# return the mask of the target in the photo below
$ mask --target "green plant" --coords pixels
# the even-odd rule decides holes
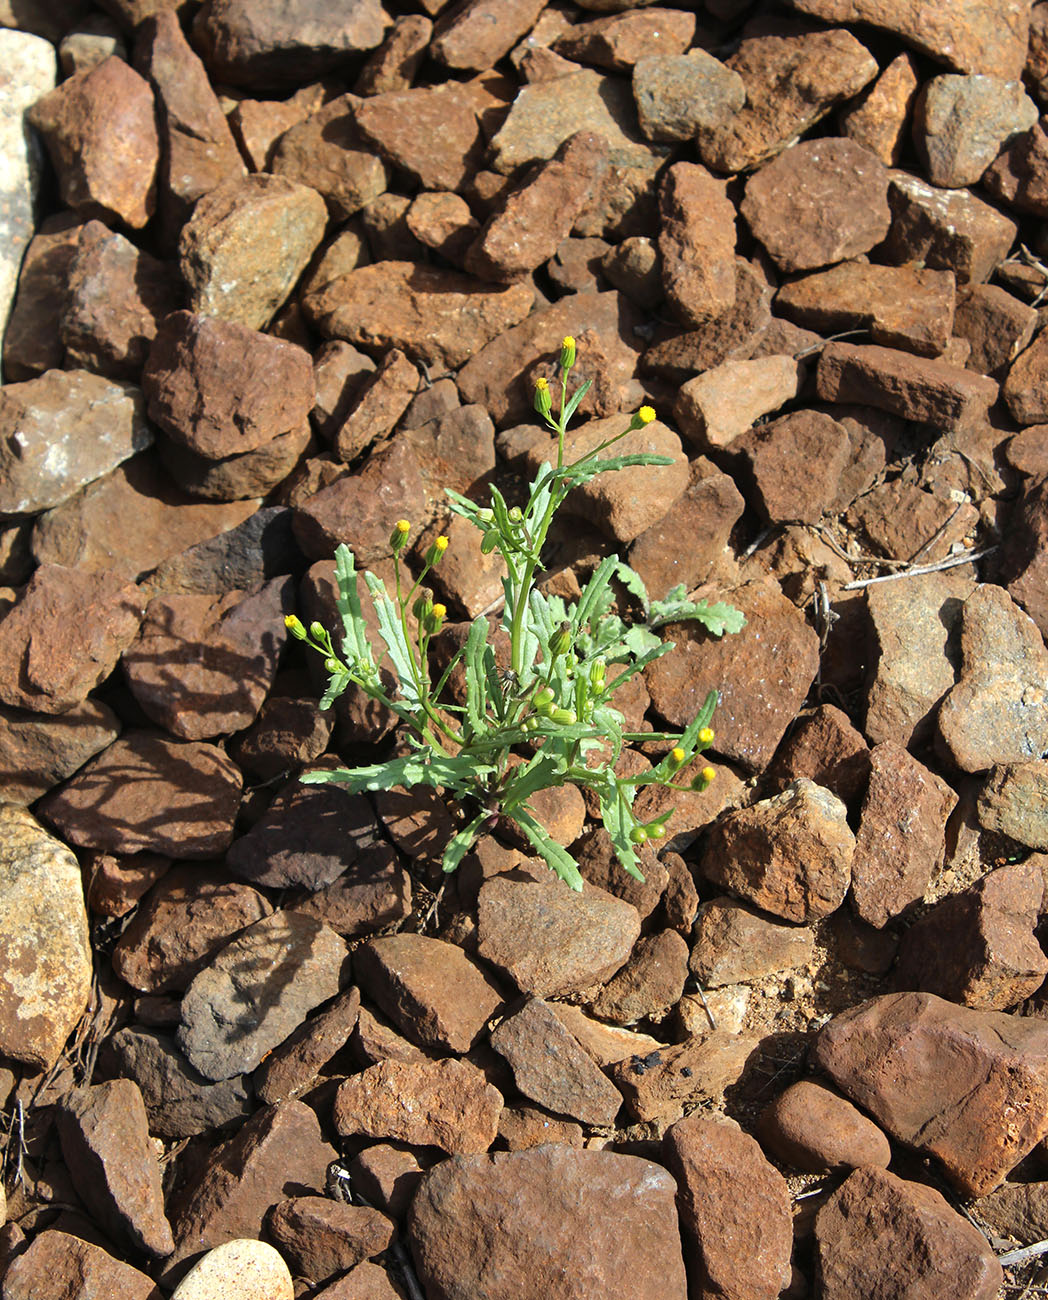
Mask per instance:
[[[481,834],[503,816],[511,819],[554,872],[577,891],[583,882],[571,855],[550,836],[528,803],[539,790],[573,783],[593,792],[618,857],[626,871],[641,879],[636,848],[647,840],[663,838],[672,809],[642,825],[632,811],[637,789],[655,783],[677,790],[705,788],[714,777],[709,766],[687,787],[674,778],[711,743],[716,692],[709,693],[696,719],[681,733],[628,733],[613,697],[628,679],[674,647],[653,632],[665,622],[696,619],[715,635],[739,630],[746,620],[731,605],[687,602],[682,586],[662,600],[650,601],[640,577],[613,554],[600,562],[575,603],[539,591],[542,549],[554,516],[570,491],[601,473],[671,463],[667,457],[644,453],[599,458],[618,441],[656,418],[651,407],[642,407],[624,430],[574,461],[565,464],[564,442],[567,425],[590,385],[588,380],[568,396],[568,379],[576,357],[574,339],[564,339],[559,362],[560,393],[556,413],[547,381],[538,381],[535,408],[557,435],[557,464],[542,464],[522,507],[510,506],[496,486],[487,508],[449,490],[451,509],[480,530],[482,552],[499,551],[506,565],[503,623],[509,638],[510,664],[499,667],[485,615],[474,619],[464,644],[437,681],[431,681],[428,650],[447,613],[422,584],[449,544],[441,536],[430,546],[419,575],[409,584],[401,559],[410,529],[406,520],[397,522],[390,539],[396,582],[392,596],[377,575],[364,573],[397,686],[388,690],[377,668],[360,604],[354,555],[344,544],[336,552],[338,607],[344,632],[337,652],[327,630],[315,621],[308,630],[292,615],[288,629],[323,655],[329,680],[320,705],[325,709],[352,683],[393,711],[406,727],[412,752],[375,765],[305,773],[304,782],[338,782],[354,793],[426,784],[442,789],[475,813],[445,847],[443,870],[453,871]],[[649,772],[620,778],[613,770],[624,743],[664,742],[669,751]],[[645,619],[629,623],[613,611],[612,579],[619,579],[641,604]],[[452,669],[462,663],[466,687],[465,704],[443,700]],[[528,751],[522,763],[510,758],[519,747]],[[624,666],[612,679],[609,665]]]

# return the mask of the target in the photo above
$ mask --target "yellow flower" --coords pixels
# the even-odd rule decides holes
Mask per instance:
[[[437,551],[443,553],[448,548],[449,540],[447,536],[443,535],[439,535],[436,539],[434,544]]]
[[[576,345],[574,337],[569,335],[563,338],[559,363],[561,370],[566,372],[573,366],[576,358]]]
[[[410,529],[410,524],[408,520],[404,519],[401,519],[397,521],[395,526],[398,531],[404,534],[408,533]]]
[[[653,407],[647,406],[642,406],[637,413],[638,417],[643,424],[648,424],[654,421],[656,417],[656,413]]]
[[[701,770],[700,775],[707,784],[711,783],[715,779],[716,771],[712,766],[706,766]]]
[[[686,756],[685,751],[679,747],[674,747],[671,751],[670,756],[675,764],[682,764]]]
[[[698,734],[698,739],[702,744],[707,745],[711,744],[714,739],[715,734],[712,728],[707,727],[700,730]]]
[[[433,617],[438,620],[442,620],[446,615],[446,606],[441,603],[435,603],[432,608],[431,613]]]

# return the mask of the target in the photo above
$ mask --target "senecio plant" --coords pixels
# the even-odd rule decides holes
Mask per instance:
[[[394,688],[380,674],[362,614],[354,555],[344,544],[336,550],[337,603],[344,630],[338,650],[320,622],[307,628],[293,615],[286,620],[290,633],[321,653],[329,679],[320,707],[327,708],[351,683],[392,711],[404,724],[412,752],[370,766],[304,773],[306,783],[337,782],[354,793],[427,785],[441,789],[472,814],[446,845],[443,870],[453,871],[480,836],[504,817],[511,819],[550,868],[575,891],[583,886],[576,863],[540,822],[530,802],[539,791],[572,783],[596,794],[603,822],[625,871],[641,880],[637,847],[664,836],[671,809],[642,824],[632,809],[639,788],[654,784],[676,790],[706,789],[715,773],[708,765],[686,786],[677,775],[715,739],[710,724],[718,696],[710,691],[696,719],[681,733],[628,733],[614,695],[631,677],[674,647],[654,634],[664,623],[695,618],[715,635],[739,630],[746,620],[731,605],[687,602],[683,585],[652,602],[639,576],[614,555],[601,560],[575,603],[541,592],[542,550],[554,517],[570,491],[601,473],[672,463],[669,458],[648,453],[601,457],[610,447],[656,418],[652,407],[641,407],[624,430],[573,461],[565,462],[565,430],[591,383],[587,379],[568,397],[569,376],[575,361],[575,342],[568,336],[560,349],[557,412],[547,380],[537,381],[534,407],[557,436],[557,465],[542,464],[522,506],[510,506],[496,486],[486,508],[449,489],[450,508],[480,530],[482,553],[498,550],[505,562],[503,623],[509,639],[509,666],[497,662],[486,615],[474,619],[464,644],[435,683],[431,678],[428,651],[447,614],[422,583],[447,550],[448,539],[440,535],[427,550],[421,571],[412,582],[401,559],[411,529],[408,520],[397,521],[389,538],[396,580],[393,593],[370,571],[364,574],[396,680]],[[622,778],[614,769],[624,743],[664,742],[669,752],[647,772]],[[645,618],[629,625],[613,611],[612,579],[618,579],[640,603]],[[442,699],[452,671],[461,662],[467,688],[464,704]],[[609,665],[623,665],[618,675],[608,675]]]

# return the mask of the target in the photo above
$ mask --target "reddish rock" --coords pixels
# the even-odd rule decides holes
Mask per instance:
[[[837,1086],[893,1137],[939,1159],[949,1180],[965,1196],[982,1196],[996,1187],[1048,1131],[1048,1088],[1044,1066],[1048,1051],[1048,1028],[1043,1021],[956,1006],[930,994],[907,992],[875,998],[835,1017],[818,1035],[812,1063],[827,1073]]]
[[[395,1235],[395,1226],[389,1218],[376,1209],[340,1203],[321,1196],[296,1196],[275,1204],[267,1216],[266,1224],[269,1235],[296,1276],[304,1277],[315,1283],[326,1282],[387,1249]]]
[[[412,175],[423,189],[459,191],[470,175],[479,169],[483,146],[483,137],[477,111],[477,102],[466,87],[452,81],[438,88],[417,88],[377,95],[352,103],[353,118],[358,129],[389,164]]]
[[[161,1300],[162,1294],[148,1275],[116,1259],[100,1247],[80,1238],[55,1229],[45,1229],[22,1251],[10,1261],[5,1271],[4,1286],[11,1300],[64,1300],[65,1296],[86,1295],[93,1289],[97,1295],[119,1295],[129,1300]]]
[[[663,1142],[667,1165],[677,1181],[685,1259],[691,1278],[698,1278],[700,1296],[729,1296],[744,1300],[776,1300],[790,1279],[793,1238],[789,1191],[784,1178],[764,1157],[756,1142],[732,1121],[718,1116],[694,1115],[674,1123],[666,1133]]]
[[[520,1009],[502,1020],[491,1033],[491,1046],[510,1064],[517,1089],[546,1110],[597,1127],[613,1127],[622,1103],[622,1096],[584,1049],[544,1001],[532,998]]]
[[[861,815],[852,862],[852,902],[860,919],[880,929],[922,899],[943,859],[946,822],[958,799],[946,782],[918,762],[899,742],[888,740],[875,745],[869,755],[869,781]]]
[[[153,95],[147,82],[115,55],[96,66],[74,75],[35,103],[26,118],[42,134],[58,176],[62,201],[80,214],[123,222],[136,229],[145,226],[155,210],[159,147]]]
[[[0,780],[7,800],[28,805],[75,773],[91,758],[109,745],[120,733],[120,723],[116,714],[107,706],[98,701],[88,699],[58,716],[0,706]]]
[[[112,955],[113,969],[130,986],[148,994],[187,989],[193,978],[238,932],[271,913],[272,907],[255,889],[230,881],[224,872],[195,866],[175,868],[165,874],[124,930]]]
[[[667,170],[660,191],[659,251],[661,259],[663,289],[670,305],[683,324],[694,329],[725,314],[735,303],[735,210],[725,191],[725,183],[711,176],[703,167],[688,163],[677,163]]]
[[[306,186],[322,195],[336,219],[343,220],[353,215],[385,192],[391,172],[355,123],[355,109],[360,101],[353,95],[343,95],[318,108],[299,122],[289,125],[272,147],[271,166],[274,174],[287,181]]]
[[[1008,592],[1035,622],[1044,635],[1048,634],[1048,472],[1029,487],[1012,516],[1003,544],[1002,569]]]
[[[643,1055],[660,1047],[658,1041],[649,1035],[628,1029],[607,1025],[588,1016],[578,1007],[567,1003],[550,1002],[547,1007],[592,1058],[602,1070],[613,1064],[638,1055]]]
[[[728,447],[762,417],[778,409],[798,394],[803,371],[792,356],[775,354],[758,358],[726,361],[684,383],[679,390],[674,407],[674,417],[684,436],[701,452]]]
[[[666,142],[691,140],[704,128],[721,126],[745,106],[746,90],[742,78],[699,46],[686,52],[646,52],[634,61],[632,83],[641,130],[649,140]],[[679,11],[656,9],[649,19],[659,15],[660,34],[664,31],[662,15],[674,14],[678,23],[688,17]],[[594,29],[598,24],[617,21],[614,17],[583,25]],[[641,11],[634,19],[648,16],[647,11]],[[572,38],[561,38],[560,47]]]
[[[455,1059],[412,1063],[389,1060],[372,1066],[342,1082],[336,1095],[333,1114],[335,1128],[344,1137],[359,1135],[417,1145],[436,1146],[452,1155],[486,1152],[497,1135],[498,1116],[503,1104],[501,1095],[475,1066]]]
[[[1036,992],[1048,974],[1048,962],[1034,934],[1042,904],[1044,881],[1041,870],[1033,863],[1005,866],[989,872],[962,893],[943,898],[903,934],[894,978],[896,988],[933,993],[948,1000],[983,1009],[1002,1010],[1013,1007]]]
[[[205,743],[180,743],[146,730],[131,730],[94,758],[64,788],[48,795],[39,805],[40,814],[60,829],[62,836],[76,845],[127,853],[150,850],[185,859],[214,857],[229,846],[241,791],[241,774],[219,748]]]
[[[396,1032],[383,1020],[365,1007],[360,1007],[357,1024],[352,1037],[353,1058],[364,1068],[390,1061],[412,1064],[424,1063],[433,1059],[430,1054],[415,1046]]]
[[[695,34],[696,20],[693,14],[669,8],[656,8],[616,13],[574,25],[554,42],[553,48],[565,58],[622,72],[629,72],[640,59],[658,56],[682,56],[692,43]]]
[[[1008,141],[1033,127],[1038,117],[1037,106],[1024,92],[1020,81],[980,74],[973,76],[939,75],[924,83],[915,103],[913,132],[918,154],[928,178],[934,185],[953,188],[977,183]]]
[[[528,33],[544,7],[540,0],[468,0],[466,4],[453,6],[441,13],[435,25],[431,52],[436,59],[447,67],[459,71],[486,72]]]
[[[967,364],[971,369],[1004,380],[1012,362],[1029,344],[1036,326],[1037,313],[997,285],[970,285],[959,291],[953,329],[955,335],[967,341],[971,350]],[[1017,401],[1021,404],[1028,400],[1029,393],[1020,378],[1017,384]],[[1005,400],[1009,400],[1008,386],[1005,382],[1004,392]]]
[[[656,856],[651,843],[639,846],[636,851],[638,867],[644,877],[642,881],[627,873],[616,853],[610,835],[602,824],[587,832],[572,847],[572,853],[581,874],[587,882],[631,904],[644,920],[654,911],[668,883],[668,873]]]
[[[724,1089],[738,1082],[757,1043],[756,1039],[719,1029],[687,1038],[683,1043],[671,1046],[660,1045],[647,1053],[622,1060],[610,1069],[611,1078],[625,1097],[628,1110],[642,1123],[670,1124],[682,1117],[686,1106],[721,1099]]]
[[[573,1121],[557,1119],[537,1107],[529,1105],[504,1107],[499,1119],[499,1139],[509,1151],[519,1151],[556,1142],[575,1147],[583,1147],[585,1143],[583,1127]]]
[[[408,1226],[409,1241],[423,1287],[433,1295],[470,1296],[472,1300],[503,1300],[551,1294],[569,1284],[574,1300],[603,1300],[607,1296],[628,1294],[638,1300],[685,1300],[686,1287],[672,1177],[659,1166],[638,1157],[555,1144],[531,1150],[446,1160],[425,1175],[413,1203]]]
[[[412,1153],[384,1144],[377,1144],[367,1148],[354,1158],[349,1166],[352,1186],[371,1204],[399,1220],[406,1215],[423,1173],[423,1167]]]
[[[989,780],[978,796],[978,818],[980,826],[1000,833],[1035,850],[1048,852],[1048,762],[1042,760],[999,767],[992,772]]]
[[[925,563],[949,557],[952,547],[976,528],[979,518],[977,508],[968,501],[955,501],[949,494],[950,488],[928,491],[917,484],[899,478],[878,484],[853,504],[847,515],[849,525],[863,534],[872,548],[894,560]]]
[[[953,271],[959,284],[983,282],[1008,255],[1017,234],[1017,224],[991,205],[964,190],[952,191],[935,187],[906,172],[892,171],[888,197],[892,213],[892,225],[878,255],[886,262],[896,265],[917,261],[928,267]]]
[[[330,715],[320,711],[317,699],[283,696],[271,696],[262,707],[255,721],[237,738],[230,751],[240,767],[263,780],[277,778],[292,769],[309,764],[324,752],[330,738],[332,723]]]
[[[255,1071],[253,1080],[256,1094],[264,1103],[274,1104],[299,1094],[315,1081],[322,1068],[348,1041],[357,1023],[360,1003],[359,991],[354,987],[339,994],[325,1009],[306,1021],[268,1055]]]
[[[122,652],[135,637],[142,615],[142,597],[135,585],[116,574],[83,574],[61,566],[40,566],[0,624],[0,699],[8,706],[50,714],[62,714],[84,702],[89,692],[111,673]]]
[[[565,887],[559,879],[528,880],[502,876],[485,882],[478,896],[478,954],[508,975],[523,992],[542,997],[581,991],[610,978],[626,961],[640,931],[640,918],[635,907],[587,884],[579,895]]]
[[[831,111],[835,105],[856,95],[878,72],[877,64],[865,48],[849,33],[841,29],[815,31],[788,21],[768,19],[750,24],[737,51],[726,60],[726,66],[740,76],[746,89],[747,105],[725,121],[700,127],[696,140],[700,160],[714,170],[727,173],[748,170],[776,156]]]
[[[1044,396],[1045,385],[1048,380],[1048,351],[1045,340],[1039,334],[1030,346],[1020,354],[1010,367],[1002,391],[1009,410],[1017,423],[1023,426],[1044,423],[1048,418],[1048,404]]]
[[[478,235],[480,225],[464,199],[454,193],[435,193],[422,191],[413,200],[405,218],[409,230],[421,244],[432,249],[454,264],[461,266],[468,250]]]
[[[432,497],[439,498],[446,487],[474,497],[481,493],[496,464],[493,425],[485,409],[477,404],[456,407],[456,408],[406,431],[401,423],[401,431],[414,448],[426,488]],[[445,556],[444,564],[452,557]]]
[[[892,1156],[890,1144],[882,1131],[841,1095],[818,1081],[803,1079],[791,1085],[761,1113],[756,1130],[758,1138],[773,1156],[796,1169],[818,1174],[872,1166],[887,1168]]]
[[[776,924],[733,898],[715,898],[703,905],[696,924],[688,968],[704,988],[756,981],[773,974],[810,965],[814,954],[814,935],[810,928]]]
[[[357,402],[335,433],[333,441],[336,454],[344,462],[352,462],[374,442],[388,438],[419,388],[421,380],[418,368],[400,351],[394,347],[384,357],[373,374],[369,375],[362,385]]]
[[[752,478],[761,512],[772,523],[791,521],[815,523],[833,506],[843,472],[849,460],[851,446],[847,431],[829,416],[817,411],[799,410],[757,426],[732,441],[732,451],[739,453]]]
[[[19,272],[17,290],[3,340],[3,373],[8,383],[30,379],[48,370],[61,368],[64,354],[59,332],[59,323],[66,304],[69,269],[76,255],[83,222],[72,212],[64,211],[43,220],[27,246]]]
[[[64,1097],[57,1111],[57,1125],[63,1155],[75,1187],[110,1234],[153,1256],[167,1256],[174,1248],[171,1229],[165,1216],[160,1167],[150,1137],[145,1106],[138,1087],[128,1079],[117,1079],[106,1083],[78,1089]]]
[[[433,31],[433,23],[422,14],[407,14],[396,18],[385,40],[369,57],[355,83],[353,89],[356,95],[367,96],[409,89],[419,66],[425,56]]]
[[[680,1000],[688,974],[688,948],[683,938],[671,928],[645,936],[638,940],[626,965],[606,983],[591,1005],[594,1014],[605,1020],[620,1024],[630,1024],[646,1017],[659,1020]]]
[[[904,131],[919,84],[914,57],[905,52],[896,56],[883,70],[878,78],[850,105],[841,110],[838,120],[841,133],[876,156],[887,166],[897,166],[905,138]]]
[[[690,933],[698,912],[699,897],[692,870],[678,853],[665,850],[661,860],[669,879],[662,901],[662,910],[668,927],[687,937]]]
[[[1001,588],[984,583],[966,600],[961,615],[961,677],[942,703],[937,716],[938,742],[955,766],[969,772],[981,771],[998,764],[1019,762],[1048,753],[1048,711],[1045,707],[1045,682],[1048,675],[1048,652],[1038,629]]]
[[[713,722],[717,753],[758,772],[769,762],[786,729],[804,699],[818,668],[818,637],[795,606],[772,585],[763,581],[751,583],[720,596],[744,612],[748,624],[740,633],[716,639],[690,623],[669,625],[676,648],[643,671],[655,710],[673,726],[686,726],[698,711],[710,690],[718,690],[720,698]]]
[[[800,714],[795,725],[783,742],[765,776],[774,788],[781,788],[800,777],[805,777],[828,789],[847,804],[856,799],[865,789],[869,774],[870,756],[866,742],[844,713],[833,705],[820,705],[812,711]]]
[[[1004,1275],[983,1234],[960,1214],[932,1187],[905,1181],[884,1170],[867,1168],[856,1170],[820,1209],[815,1222],[816,1267],[820,1294],[827,1300],[843,1300],[880,1291],[921,1300],[933,1300],[941,1294],[943,1278],[950,1277],[951,1294],[962,1300],[994,1300]]]
[[[702,869],[704,876],[766,911],[790,921],[803,922],[827,916],[839,907],[848,889],[855,840],[847,824],[845,806],[828,791],[801,777],[780,795],[732,812],[714,826],[705,846]]]

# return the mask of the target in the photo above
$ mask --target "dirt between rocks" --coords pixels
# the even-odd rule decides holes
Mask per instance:
[[[454,1300],[730,1297],[734,1300],[974,1300],[1042,1294],[1048,1274],[1032,1246],[1048,1238],[1048,902],[1048,335],[1041,331],[1048,259],[1048,4],[1016,0],[758,0],[754,3],[500,0],[188,0],[25,0],[0,9],[0,125],[14,175],[4,206],[0,420],[0,1055],[6,1223],[0,1230],[3,1300],[87,1300],[87,1296]],[[321,714],[316,667],[285,634],[285,613],[337,626],[332,551],[342,541],[385,576],[391,520],[411,519],[415,563],[439,530],[452,540],[438,579],[451,619],[432,651],[442,664],[500,593],[499,568],[444,505],[443,490],[516,493],[550,448],[530,401],[570,333],[591,387],[572,438],[584,448],[647,401],[660,417],[645,433],[673,464],[599,479],[574,493],[546,552],[549,588],[569,597],[603,554],[623,554],[657,597],[675,585],[733,601],[749,624],[721,642],[688,624],[667,629],[677,646],[618,697],[635,731],[685,725],[709,689],[720,691],[711,789],[680,798],[660,855],[645,847],[643,885],[625,876],[576,790],[554,792],[540,811],[587,881],[575,896],[510,841],[488,836],[444,884],[438,859],[458,815],[431,792],[354,796],[297,781],[302,770],[389,752],[395,718],[351,693]],[[648,787],[643,815],[658,816],[667,795]]]

